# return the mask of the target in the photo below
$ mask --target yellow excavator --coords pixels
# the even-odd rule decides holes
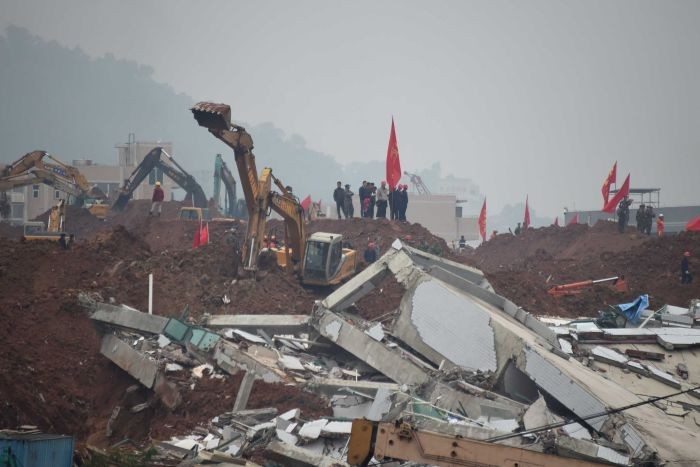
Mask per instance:
[[[216,137],[233,149],[240,180],[248,212],[248,226],[242,250],[243,269],[255,272],[258,268],[258,258],[263,247],[267,218],[271,209],[283,218],[285,229],[285,248],[270,248],[275,254],[279,265],[299,274],[303,284],[325,286],[338,284],[353,276],[356,271],[357,253],[349,248],[344,248],[342,235],[338,234],[317,232],[307,238],[305,233],[304,216],[303,210],[298,200],[286,186],[272,174],[272,169],[265,167],[258,177],[253,151],[253,138],[243,127],[231,123],[231,113],[229,105],[204,102],[200,102],[191,109],[198,124],[206,128]],[[272,191],[273,181],[280,192]]]
[[[46,240],[58,242],[63,234],[67,242],[72,240],[71,235],[65,232],[65,200],[60,200],[56,205],[52,207],[49,216],[47,225],[40,221],[34,221],[25,223],[24,228],[24,233],[22,237],[22,241]]]
[[[109,207],[104,201],[107,197],[96,187],[91,187],[86,179],[77,168],[67,165],[45,151],[32,151],[11,164],[0,168],[0,216],[7,217],[10,206],[6,192],[16,188],[32,185],[45,184],[69,195],[72,204],[86,207],[93,215],[104,220]]]

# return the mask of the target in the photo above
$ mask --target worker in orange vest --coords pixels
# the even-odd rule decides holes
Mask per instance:
[[[663,214],[659,214],[656,221],[657,229],[657,234],[659,238],[662,238],[664,234],[664,229],[665,227],[664,222],[664,218]]]

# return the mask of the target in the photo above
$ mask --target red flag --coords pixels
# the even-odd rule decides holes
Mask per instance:
[[[530,218],[529,205],[529,196],[526,197],[526,202],[524,218],[523,225],[523,230],[529,228],[531,220]]]
[[[310,195],[303,199],[300,204],[302,208],[305,212],[308,212],[309,206],[310,206],[312,201]]]
[[[386,164],[386,178],[390,191],[394,190],[402,175],[397,141],[394,122],[392,116],[392,121],[390,137],[387,151]]]
[[[618,191],[613,198],[608,201],[601,211],[610,213],[614,212],[617,206],[621,200],[625,197],[629,195],[630,187],[630,175],[628,174],[622,186]]]
[[[602,192],[604,201],[604,205],[608,203],[609,199],[610,186],[614,183],[616,184],[617,160],[613,166],[609,173],[604,181],[602,188]]]
[[[200,239],[200,245],[208,244],[209,242],[209,237],[208,222],[204,227],[200,229],[200,235],[199,241]]]
[[[686,227],[685,227],[687,231],[700,231],[700,216],[690,220],[686,225]]]
[[[554,224],[553,222],[553,226],[558,227],[559,227],[558,216],[555,219]]]
[[[201,245],[201,222],[197,227],[196,231],[195,232],[192,245],[192,249],[195,249]]]
[[[479,229],[481,237],[482,237],[482,241],[486,241],[486,210],[487,212],[486,203],[486,199],[484,199],[484,200],[478,220]]]
[[[579,213],[576,213],[574,217],[568,222],[567,226],[574,225],[575,225],[579,223]]]

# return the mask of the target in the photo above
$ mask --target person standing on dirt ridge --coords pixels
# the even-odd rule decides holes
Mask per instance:
[[[338,219],[342,219],[341,214],[346,216],[344,204],[345,192],[342,186],[342,182],[338,181],[335,189],[333,193],[333,198],[336,204],[337,212]]]
[[[643,204],[642,203],[636,213],[636,223],[637,229],[640,233],[644,231],[645,219],[644,221],[645,211],[645,205]]]
[[[164,192],[159,181],[156,181],[152,196],[152,203],[150,211],[149,216],[153,215],[155,209],[157,208],[157,214],[160,218],[162,207],[162,203],[164,199]]]
[[[689,269],[689,263],[690,251],[685,251],[681,263],[681,284],[690,284],[692,281],[692,275]]]
[[[399,214],[399,220],[406,221],[406,214],[408,202],[408,195],[407,191],[408,185],[404,184],[399,192],[400,205]]]
[[[521,223],[519,222],[518,222],[516,227],[514,231],[514,235],[520,235],[522,231]]]
[[[658,238],[662,238],[664,234],[665,227],[664,216],[661,212],[656,220],[657,230],[657,234]]]
[[[360,205],[360,212],[362,218],[366,217],[365,212],[365,200],[367,196],[367,181],[363,180],[362,184],[359,188],[358,190],[358,194]]]
[[[626,227],[629,219],[629,206],[634,202],[626,196],[620,202],[617,209],[618,223],[618,229],[620,233],[624,233]]]
[[[344,192],[344,211],[346,219],[353,218],[354,214],[354,209],[352,201],[352,197],[354,194],[350,189],[350,184],[346,184]]]
[[[644,219],[645,220],[644,231],[647,235],[650,235],[653,222],[653,219],[656,217],[653,211],[653,207],[651,205],[647,205],[646,207]]]
[[[376,199],[377,211],[376,218],[386,218],[386,211],[388,203],[389,194],[388,189],[386,186],[386,181],[381,181],[380,187],[376,190]]]

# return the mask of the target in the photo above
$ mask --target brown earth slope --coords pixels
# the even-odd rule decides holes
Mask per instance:
[[[700,284],[682,285],[679,280],[680,263],[683,252],[687,250],[700,254],[700,236],[696,233],[685,233],[660,239],[639,234],[631,228],[624,234],[619,234],[612,223],[600,222],[593,227],[579,225],[563,228],[530,229],[522,236],[501,235],[496,240],[487,242],[465,258],[465,262],[483,270],[497,291],[536,315],[554,315],[574,317],[594,315],[609,304],[625,303],[644,293],[649,293],[652,307],[658,307],[666,303],[687,307],[691,298],[700,298]],[[552,285],[624,275],[630,286],[630,292],[619,294],[602,285],[584,291],[578,296],[555,298],[546,293]],[[695,269],[696,260],[691,257],[691,270]]]

